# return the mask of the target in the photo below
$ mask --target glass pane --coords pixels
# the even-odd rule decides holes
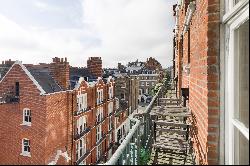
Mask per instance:
[[[234,130],[234,157],[235,163],[233,164],[248,165],[249,165],[249,142],[243,134],[236,128]]]
[[[238,58],[238,66],[238,70],[236,75],[238,75],[238,79],[235,80],[239,83],[237,83],[236,94],[238,93],[239,98],[238,99],[238,108],[236,112],[235,113],[235,118],[242,122],[248,129],[249,127],[249,21],[247,21],[247,22],[240,26],[236,31],[236,50],[238,50],[236,55]]]
[[[234,0],[234,5],[233,3],[234,6],[240,1],[242,0]]]

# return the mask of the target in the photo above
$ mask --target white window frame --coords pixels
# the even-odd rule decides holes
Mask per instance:
[[[142,91],[144,90],[140,89],[139,90],[139,95],[143,95]]]
[[[98,161],[100,159],[102,151],[102,145],[101,143],[98,147],[97,145],[97,149],[95,150],[97,150],[96,157],[96,161]]]
[[[112,99],[113,97],[113,86],[109,87],[109,99]]]
[[[108,130],[110,131],[112,128],[112,116],[110,117],[109,118],[108,124],[109,122]]]
[[[31,151],[30,142],[30,140],[26,138],[23,138],[22,141],[22,151],[20,155],[28,157],[31,157],[31,152],[29,152],[24,150],[24,145],[25,147],[24,142],[24,141],[28,141],[28,145],[30,150]]]
[[[98,93],[97,100],[97,104],[99,104],[103,103],[103,89],[99,89],[101,90],[97,90],[97,95]]]
[[[24,108],[23,111],[23,123],[21,125],[31,126],[31,122],[32,120],[31,117],[32,119],[31,113],[31,109],[27,108]],[[27,116],[30,117],[31,121],[30,119],[30,122],[25,121],[25,117]]]
[[[79,140],[76,145],[76,149],[77,153],[76,152],[77,156],[77,160],[78,160],[83,156],[86,154],[86,140],[84,136],[83,138],[79,139]],[[80,154],[80,153],[82,149],[82,154]],[[81,141],[82,145],[80,143]]]
[[[86,116],[84,116],[80,117],[77,121],[77,133],[80,134],[86,130],[87,128],[87,123]]]
[[[104,117],[102,116],[104,115],[103,112],[103,107],[99,107],[97,110],[96,114],[96,118],[97,122],[101,122],[102,121]]]
[[[102,137],[101,132],[102,134],[102,125],[98,125],[96,128],[96,143],[100,141]]]
[[[234,157],[234,151],[235,153],[234,146],[234,128],[237,128],[241,134],[245,136],[245,137],[249,142],[249,128],[247,128],[239,121],[233,118],[236,106],[235,102],[238,97],[234,90],[236,85],[235,82],[235,78],[237,78],[235,74],[236,68],[238,66],[235,62],[235,54],[234,56],[235,50],[234,48],[235,44],[235,31],[244,23],[249,20],[249,0],[241,0],[237,5],[233,6],[232,1],[227,5],[228,12],[223,16],[223,22],[227,25],[229,34],[225,34],[229,36],[228,50],[226,50],[225,77],[225,83],[226,87],[225,92],[225,163],[230,165],[235,164]],[[243,5],[247,3],[247,5]]]
[[[78,108],[78,112],[86,111],[87,109],[87,93],[82,94],[78,95],[77,96],[77,100]]]
[[[113,102],[110,102],[108,105],[108,115],[112,114],[113,112],[113,107],[114,109],[113,104],[114,106]]]

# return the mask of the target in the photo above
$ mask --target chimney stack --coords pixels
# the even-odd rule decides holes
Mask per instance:
[[[90,57],[87,62],[87,67],[90,73],[94,75],[96,78],[101,77],[102,77],[103,73],[102,68],[102,62],[101,57]]]
[[[49,66],[50,73],[51,75],[63,90],[67,90],[69,87],[69,63],[67,62],[67,58],[61,58],[55,57],[54,59],[53,57],[53,61]]]

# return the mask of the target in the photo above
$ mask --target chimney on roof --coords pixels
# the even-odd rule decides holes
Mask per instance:
[[[90,73],[94,75],[94,76],[98,78],[98,77],[102,77],[103,73],[102,68],[102,62],[101,57],[90,57],[87,62],[87,67]]]
[[[61,58],[55,57],[54,59],[53,57],[53,61],[49,66],[49,70],[51,75],[63,90],[67,90],[69,87],[69,63],[67,62],[67,58]]]

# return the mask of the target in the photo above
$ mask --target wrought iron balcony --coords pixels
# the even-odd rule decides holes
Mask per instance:
[[[96,142],[96,146],[98,146],[106,137],[106,133],[102,132],[101,134],[101,138]]]
[[[82,114],[83,113],[87,112],[92,109],[91,108],[90,106],[85,109],[82,109],[78,111],[76,111],[74,112],[74,116],[78,116]]]
[[[89,128],[88,126],[86,129],[79,134],[77,133],[75,134],[74,139],[77,140],[81,138],[91,130],[90,126]]]
[[[96,118],[95,126],[97,126],[103,122],[105,121],[106,117],[104,117],[100,120],[97,120]]]
[[[112,123],[111,125],[111,129],[110,127],[108,132],[109,133],[114,129],[114,125]]]
[[[113,142],[109,144],[107,151],[108,151],[113,148],[114,144]]]
[[[85,154],[76,161],[75,164],[78,165],[83,161],[84,161],[89,154],[90,154],[90,150],[87,150]]]

